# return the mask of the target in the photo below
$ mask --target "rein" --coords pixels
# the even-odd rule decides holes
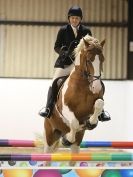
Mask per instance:
[[[91,74],[86,71],[84,71],[82,76],[88,80],[89,84],[90,84],[97,80],[101,80],[101,72],[99,76],[96,76]],[[90,79],[90,78],[95,78],[91,80]]]

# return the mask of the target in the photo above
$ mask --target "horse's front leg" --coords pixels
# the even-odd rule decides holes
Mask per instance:
[[[79,121],[74,117],[73,117],[70,123],[70,132],[66,134],[64,138],[63,139],[63,143],[62,141],[63,145],[68,146],[69,146],[74,143],[76,139],[75,140],[77,131],[81,130],[83,126],[84,125],[79,125]]]
[[[90,124],[97,124],[98,120],[98,117],[102,112],[104,104],[104,101],[101,99],[97,99],[95,102],[94,108],[94,112],[92,116],[91,116],[89,120]]]
[[[70,132],[66,134],[66,138],[70,143],[74,143],[75,142],[75,138],[77,130],[79,127],[79,122],[75,117],[70,124]]]

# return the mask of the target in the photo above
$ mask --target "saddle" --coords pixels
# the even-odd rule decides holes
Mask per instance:
[[[60,89],[63,84],[68,77],[69,75],[65,76],[63,76],[56,78],[53,82],[52,87],[52,91],[54,94],[54,102],[58,101],[57,100],[57,96]]]

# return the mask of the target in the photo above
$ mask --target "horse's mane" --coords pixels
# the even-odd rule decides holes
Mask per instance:
[[[99,41],[95,38],[87,34],[84,38],[86,42],[87,40],[88,44],[90,42],[94,42],[92,43],[98,47],[98,45],[100,45]],[[85,47],[83,38],[82,38],[77,46],[74,51],[75,56],[77,56],[79,52],[83,49],[85,48],[83,47]]]
[[[100,68],[101,66],[101,71],[103,71],[103,61],[105,60],[104,56],[102,52],[102,46],[98,39],[95,38],[87,34],[86,36],[82,38],[77,46],[74,51],[75,59],[78,59],[74,61],[76,62],[74,63],[78,62],[79,65],[79,59],[80,53],[84,48],[85,50],[85,44],[84,40],[88,43],[89,43],[91,47],[91,44],[93,49],[93,47],[99,50],[100,51],[101,51],[99,54],[99,60],[101,61],[101,65]]]

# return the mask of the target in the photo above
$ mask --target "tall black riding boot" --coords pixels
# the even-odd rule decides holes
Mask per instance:
[[[46,107],[45,109],[41,109],[39,113],[39,115],[46,118],[50,118],[51,115],[56,101],[57,99],[57,94],[59,89],[68,76],[63,76],[58,78],[57,78],[53,81],[52,85],[49,89],[48,94]],[[62,80],[59,86],[57,83],[59,79],[63,79]]]
[[[52,87],[49,87],[47,99],[46,108],[45,109],[41,109],[39,113],[39,115],[46,118],[50,118],[54,105],[54,95]]]

